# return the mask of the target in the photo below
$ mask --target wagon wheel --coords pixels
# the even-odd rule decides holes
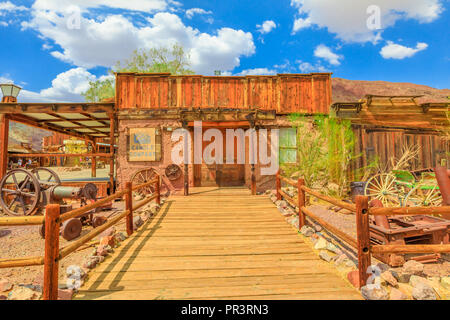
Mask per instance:
[[[20,216],[32,215],[36,213],[39,204],[41,187],[36,177],[29,171],[22,169],[15,169],[8,172],[3,178],[0,183],[0,188],[1,192],[0,199],[0,204],[4,212],[9,215]],[[7,188],[8,185],[12,185],[14,189]]]
[[[144,184],[156,178],[158,176],[157,175],[156,171],[152,168],[148,169],[144,169],[140,170],[133,174],[131,181],[134,188],[135,185],[136,186]],[[142,199],[148,195],[154,193],[155,191],[154,185],[150,185],[150,186],[133,191],[133,198],[140,198]]]
[[[56,173],[56,172],[50,169],[42,167],[37,167],[39,168],[36,168],[31,171],[37,178],[40,184],[42,189],[47,189],[52,186],[56,186],[61,184],[61,181],[59,177]]]
[[[426,186],[419,184],[412,189],[407,195],[404,202],[404,206],[426,206],[424,207],[430,206],[432,207],[441,206],[443,201],[438,185],[430,186]]]
[[[401,206],[402,202],[400,196],[400,191],[397,186],[396,181],[396,177],[391,174],[377,174],[368,180],[364,189],[364,195],[372,198],[373,199],[378,199],[382,202],[384,207],[397,207]]]

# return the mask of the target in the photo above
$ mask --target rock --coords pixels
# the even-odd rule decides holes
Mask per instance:
[[[101,233],[100,234],[98,237],[98,239],[102,240],[100,239],[104,237],[113,236],[115,234],[116,230],[116,228],[114,227],[110,227],[112,228],[109,228]]]
[[[396,279],[399,283],[409,283],[410,279],[410,278],[412,275],[408,273],[405,273],[402,271],[401,270],[399,271],[390,270],[392,274]]]
[[[430,286],[422,282],[418,282],[413,288],[412,293],[413,298],[417,300],[437,300],[437,298],[434,289]]]
[[[389,299],[390,300],[407,300],[408,298],[408,296],[406,294],[399,290],[395,288],[391,288]]]
[[[349,268],[354,268],[356,267],[355,263],[349,260],[348,259],[345,263],[345,266]]]
[[[0,292],[5,292],[11,290],[13,286],[7,279],[2,279],[4,278],[0,279]]]
[[[141,217],[140,216],[137,216],[133,217],[133,229],[136,230],[141,226],[142,226],[144,222],[143,221]]]
[[[319,257],[323,260],[327,261],[328,262],[332,261],[333,257],[329,255],[327,251],[323,250],[322,249],[319,253]]]
[[[0,295],[0,301],[5,300],[7,300],[7,296],[4,295]]]
[[[336,266],[339,266],[343,264],[347,261],[348,261],[348,259],[346,255],[345,254],[341,254],[339,255],[338,255],[334,262]]]
[[[381,273],[381,278],[385,281],[390,285],[394,287],[396,287],[398,285],[398,281],[397,280],[392,274],[390,271],[385,271]]]
[[[427,284],[425,285],[431,286],[431,282],[427,279],[419,276],[413,275],[410,278],[409,284],[413,287],[415,287],[417,284],[422,283]]]
[[[350,283],[356,288],[359,288],[359,271],[357,270],[352,270],[354,271],[350,271],[347,275],[347,278]]]
[[[112,248],[108,245],[101,245],[97,247],[96,251],[96,255],[101,256],[107,256],[109,253],[108,248]]]
[[[18,286],[8,294],[8,300],[39,300],[41,297],[41,293],[35,291],[29,288],[22,286]]]
[[[305,225],[306,226],[303,226],[300,230],[301,234],[307,237],[308,237],[312,236],[315,232],[313,228],[310,227]]]
[[[120,242],[124,241],[125,239],[126,241],[127,236],[122,232],[118,232],[120,233],[115,234],[115,239]]]
[[[322,250],[327,248],[328,242],[328,241],[321,237],[320,237],[316,243],[315,242],[314,249],[318,250]]]
[[[102,238],[101,237],[99,245],[108,245],[112,247],[115,245],[116,241],[114,236],[107,236]]]
[[[277,200],[275,203],[278,208],[282,208],[284,209],[288,207],[288,205],[286,201],[282,200]]]
[[[377,262],[376,267],[379,268],[381,273],[382,273],[390,269],[389,265],[388,265],[384,263],[378,263]]]
[[[374,284],[370,284],[366,285],[361,288],[361,293],[363,297],[367,300],[388,300],[389,298],[389,293],[382,287],[378,285]]]
[[[450,276],[445,276],[447,277],[442,277],[440,280],[440,285],[444,288],[448,290],[450,290]]]
[[[69,289],[58,289],[58,300],[72,300],[73,295],[74,291],[75,290]]]
[[[327,250],[336,254],[341,254],[342,252],[337,246],[332,243],[328,242],[326,248]]]
[[[316,231],[317,232],[319,232],[323,230],[323,229],[320,225],[316,224],[315,223],[314,228]]]
[[[406,262],[405,262],[402,268],[402,271],[405,273],[415,275],[420,275],[422,274],[424,269],[424,265],[421,263],[414,260],[410,260]]]
[[[99,263],[103,262],[105,258],[102,256],[89,256],[85,261],[83,264],[84,267],[88,269],[93,269]]]
[[[149,209],[150,213],[154,214],[158,213],[158,212],[160,209],[160,205],[159,205],[156,203],[152,203],[149,205]]]

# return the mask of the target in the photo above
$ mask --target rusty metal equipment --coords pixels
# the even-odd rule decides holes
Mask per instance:
[[[424,215],[417,215],[413,216],[375,216],[370,224],[370,236],[372,244],[395,245],[422,244],[446,244],[450,243],[450,221],[439,217]],[[405,255],[395,254],[381,254],[374,257],[392,266],[401,266],[405,261]],[[425,255],[409,255],[407,258],[423,262],[432,262],[436,261],[441,257],[440,254],[429,254]],[[370,202],[373,207],[383,207],[381,201],[377,199]]]
[[[40,212],[45,208],[47,204],[60,204],[62,213],[72,210],[72,205],[65,202],[65,199],[80,200],[81,206],[96,200],[98,191],[96,185],[92,183],[88,183],[82,187],[74,187],[62,186],[60,178],[53,170],[46,168],[36,168],[30,171],[23,169],[14,169],[8,172],[3,178],[0,183],[0,205],[4,213],[15,216],[23,216],[34,215]],[[79,218],[71,219],[64,222],[61,229],[62,236],[67,240],[71,240],[77,237],[81,234],[83,224],[89,224],[95,227],[99,226],[106,222],[106,218],[98,216],[94,217],[94,212],[89,212]],[[41,235],[44,236],[44,226],[40,231]]]

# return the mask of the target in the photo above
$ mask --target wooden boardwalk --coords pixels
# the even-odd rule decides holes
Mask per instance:
[[[121,245],[113,254],[89,274],[89,279],[79,292],[75,299],[362,299],[357,290],[339,276],[333,266],[321,260],[284,219],[270,200],[265,196],[252,196],[246,188],[195,188],[189,197],[175,196],[170,198],[155,217]]]

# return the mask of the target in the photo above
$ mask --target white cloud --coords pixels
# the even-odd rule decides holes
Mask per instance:
[[[32,28],[39,32],[42,38],[53,41],[62,49],[50,52],[54,57],[66,62],[85,68],[92,68],[98,66],[110,67],[120,60],[127,59],[135,49],[145,49],[162,46],[170,46],[176,42],[181,44],[189,54],[191,59],[191,66],[197,73],[210,74],[215,70],[231,70],[240,64],[240,57],[252,55],[255,51],[252,33],[228,28],[221,28],[214,34],[202,33],[198,30],[184,24],[177,15],[165,12],[160,12],[149,18],[144,26],[137,27],[128,19],[121,14],[110,15],[101,20],[99,19],[81,17],[79,29],[68,29],[65,16],[54,11],[42,10],[34,10],[32,21],[22,24],[24,28]]]
[[[18,99],[19,102],[84,102],[85,100],[81,94],[89,88],[89,81],[101,80],[112,77],[111,75],[107,75],[99,77],[98,78],[83,68],[79,67],[77,68],[73,68],[59,74],[56,77],[52,82],[51,87],[44,89],[39,92],[35,92],[24,89],[23,88],[19,94]],[[14,81],[8,76],[0,76],[0,83],[14,83]]]
[[[392,42],[393,41],[388,41],[386,45],[381,49],[380,53],[383,58],[388,59],[403,59],[408,57],[412,57],[414,55],[418,52],[424,50],[428,47],[428,44],[421,42],[416,43],[416,48],[412,48],[397,44]]]
[[[301,29],[310,27],[312,24],[311,18],[309,17],[305,18],[299,18],[294,21],[293,32],[294,33],[298,32]]]
[[[297,60],[296,63],[298,63],[300,72],[304,73],[321,72],[327,72],[328,70],[319,63],[314,64],[314,65],[308,62],[304,62],[300,60]]]
[[[212,14],[212,12],[211,11],[207,11],[203,9],[199,8],[192,8],[187,10],[186,10],[185,14],[188,19],[192,19],[192,17],[196,14],[201,15],[205,15]]]
[[[271,31],[277,27],[276,23],[275,22],[271,20],[266,20],[268,21],[264,21],[261,25],[256,25],[257,29],[258,32],[262,34],[266,34],[271,32]]]
[[[320,58],[325,59],[329,63],[336,66],[341,64],[340,63],[339,59],[340,59],[344,58],[343,57],[332,52],[330,48],[322,44],[320,44],[315,48],[314,52],[314,56]]]
[[[145,12],[151,12],[164,10],[168,8],[168,1],[162,0],[74,0],[36,0],[32,7],[36,10],[46,10],[59,13],[66,12],[69,8],[69,10],[75,6],[83,10],[94,8],[106,7]]]
[[[4,21],[0,21],[0,26],[7,27],[8,25],[8,23]]]
[[[267,68],[256,68],[252,69],[248,69],[244,70],[237,74],[235,74],[239,76],[256,75],[275,75],[278,73],[274,70],[271,70]]]
[[[442,0],[378,0],[374,2],[373,0],[323,0],[319,1],[315,0],[291,0],[291,5],[298,9],[298,15],[293,28],[293,33],[305,28],[315,25],[321,28],[327,28],[330,33],[334,33],[339,38],[347,42],[377,42],[380,38],[380,33],[382,30],[392,26],[399,20],[414,19],[421,23],[427,23],[433,21],[438,18],[443,9]],[[367,12],[367,8],[372,5],[376,5],[380,7],[381,30],[370,30],[367,26],[367,21],[370,16]]]
[[[25,11],[29,9],[23,6],[17,6],[9,1],[5,1],[7,2],[0,2],[0,11],[11,11],[9,12],[16,11]]]

